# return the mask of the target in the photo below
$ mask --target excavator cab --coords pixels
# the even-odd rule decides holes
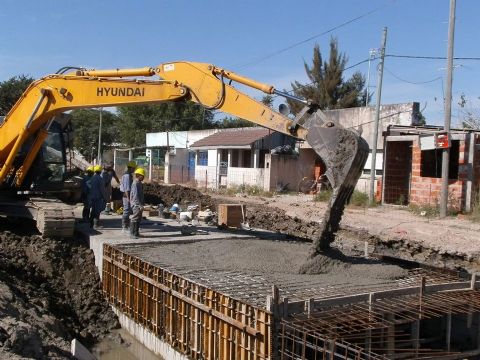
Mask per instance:
[[[34,193],[48,193],[61,191],[63,190],[67,174],[67,149],[71,148],[72,130],[69,114],[61,114],[53,119],[48,130],[48,134],[41,147],[33,164],[30,172],[22,185],[22,188]],[[29,145],[25,146],[28,150]]]

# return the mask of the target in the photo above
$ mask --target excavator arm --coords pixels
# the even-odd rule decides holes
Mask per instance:
[[[277,90],[272,86],[258,82],[210,64],[190,62],[170,62],[152,68],[101,70],[77,70],[73,73],[49,75],[31,84],[6,117],[0,128],[0,187],[7,181],[20,188],[45,139],[54,116],[71,109],[157,103],[176,101],[193,101],[207,108],[222,111],[250,121],[267,128],[307,141],[327,165],[327,176],[333,188],[333,194],[322,222],[318,238],[314,243],[314,253],[327,249],[334,238],[345,206],[361,173],[368,154],[368,145],[355,131],[342,128],[337,124],[328,120],[316,105]],[[304,109],[293,119],[275,111],[232,86],[232,81],[267,93],[292,98],[305,104]],[[31,144],[27,154],[21,161],[21,165],[14,165],[20,149],[28,139]]]

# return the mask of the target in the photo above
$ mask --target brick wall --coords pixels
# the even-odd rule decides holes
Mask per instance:
[[[441,183],[441,178],[425,177],[421,177],[421,159],[422,153],[418,143],[414,143],[412,149],[412,174],[410,198],[410,203],[422,206],[428,206],[437,207],[440,201]],[[453,179],[449,180],[448,193],[449,191],[448,202],[448,207],[457,210],[462,210],[465,206],[465,200],[466,182],[468,174],[467,160],[468,156],[468,144],[461,140],[459,146],[459,160],[458,179]]]
[[[412,165],[412,141],[389,141],[386,146],[385,169],[385,175],[384,202],[390,204],[396,204],[405,205],[408,203],[409,195],[409,186],[411,170],[411,167],[415,167],[415,164]]]

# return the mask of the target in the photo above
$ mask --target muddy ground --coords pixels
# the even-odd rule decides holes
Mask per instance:
[[[110,330],[119,327],[118,320],[103,297],[99,278],[94,262],[93,253],[84,241],[79,239],[66,240],[43,239],[36,235],[33,225],[25,222],[14,224],[0,218],[0,359],[30,358],[37,359],[70,359],[70,342],[74,337],[87,346],[91,346],[108,334]]]

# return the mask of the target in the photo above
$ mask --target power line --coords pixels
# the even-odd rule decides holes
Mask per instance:
[[[444,78],[441,76],[437,77],[431,80],[418,82],[414,82],[406,80],[396,75],[392,72],[386,67],[385,66],[385,70],[392,76],[398,80],[399,80],[406,83],[417,85],[429,83],[439,80],[441,80]]]
[[[405,55],[387,54],[386,57],[402,58],[413,59],[417,59],[438,60],[446,60],[447,58],[443,56],[421,56],[409,55]],[[457,60],[473,60],[477,61],[480,60],[480,57],[455,57],[452,59]]]
[[[284,48],[274,52],[241,65],[237,65],[238,69],[241,69],[251,65],[255,65],[261,62],[278,55],[310,41],[314,39],[325,35],[339,29],[352,23],[362,19],[372,14],[381,10],[390,4],[386,4],[376,8],[356,17],[346,21],[327,30],[321,33],[312,36],[308,38],[288,46]]]

